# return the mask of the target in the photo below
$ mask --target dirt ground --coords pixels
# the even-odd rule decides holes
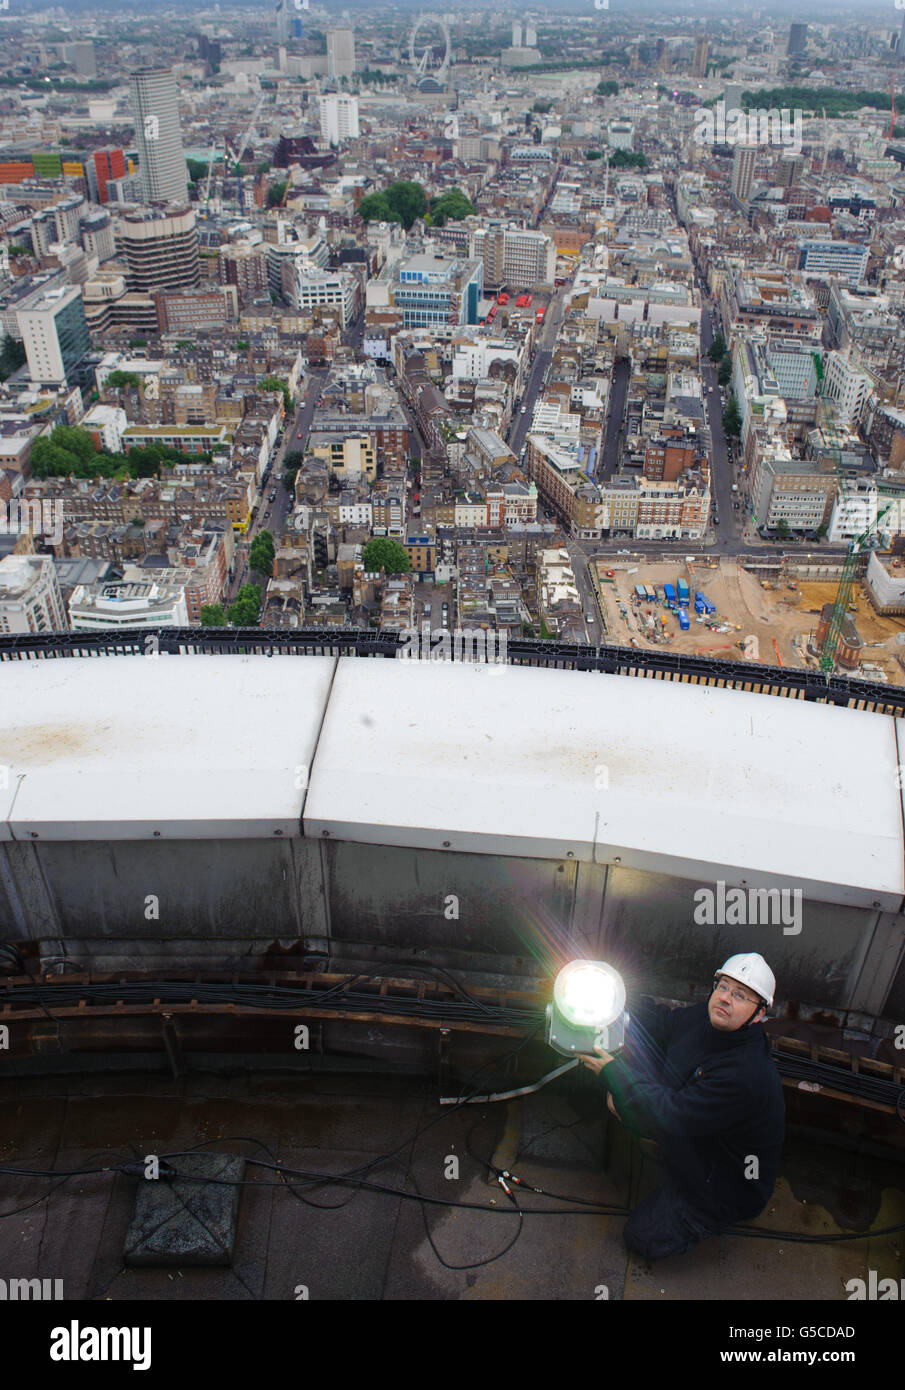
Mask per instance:
[[[741,645],[747,637],[756,637],[757,661],[799,668],[817,663],[803,651],[810,635],[815,632],[822,604],[835,600],[835,584],[799,582],[798,592],[791,591],[785,579],[769,591],[762,588],[759,578],[726,559],[712,562],[624,565],[620,570],[611,562],[592,562],[600,581],[597,586],[607,627],[608,640],[619,645],[656,646],[642,620],[649,610],[659,622],[665,612],[671,650],[728,659],[744,659]],[[896,640],[905,630],[905,619],[878,617],[860,585],[856,585],[851,598],[857,612],[851,615],[865,644],[862,665],[875,664],[892,684],[905,684],[905,645]],[[679,577],[687,579],[691,593],[690,630],[682,633],[676,617],[660,605],[632,604],[635,584],[675,585]],[[694,591],[701,590],[716,606],[715,617],[731,628],[723,634],[695,622]],[[607,568],[617,568],[614,581],[605,580]],[[620,603],[626,610],[626,618],[620,614]]]

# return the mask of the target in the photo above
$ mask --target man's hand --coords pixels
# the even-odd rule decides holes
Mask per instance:
[[[583,1064],[596,1075],[608,1064],[614,1060],[611,1054],[610,1054],[601,1047],[595,1046],[596,1057],[584,1056],[582,1059]]]

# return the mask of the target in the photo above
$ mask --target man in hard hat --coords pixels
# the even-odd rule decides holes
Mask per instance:
[[[655,1140],[669,1172],[666,1184],[640,1203],[625,1226],[624,1238],[629,1248],[651,1261],[686,1252],[700,1241],[739,1221],[758,1216],[770,1198],[777,1178],[784,1131],[784,1103],[781,1083],[761,1021],[774,998],[776,979],[761,955],[752,953],[731,956],[717,973],[708,1002],[675,1010],[644,1000],[631,1018],[624,1049],[617,1059],[598,1047],[597,1057],[584,1059],[586,1066],[600,1077],[610,1108],[637,1135]]]

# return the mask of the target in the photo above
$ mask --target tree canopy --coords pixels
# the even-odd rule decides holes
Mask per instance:
[[[373,220],[401,222],[407,231],[418,217],[423,217],[428,210],[428,200],[423,186],[419,183],[407,180],[393,182],[386,189],[363,198],[358,209],[359,214],[365,222]]]
[[[454,188],[446,191],[441,195],[431,200],[430,213],[432,224],[441,228],[447,220],[458,221],[475,214],[476,210],[471,202],[460,189]]]
[[[248,583],[242,585],[239,590],[235,601],[230,606],[227,615],[230,623],[236,627],[251,627],[257,625],[260,613],[261,601],[260,591],[255,584]]]
[[[365,570],[374,573],[384,569],[386,574],[398,574],[410,572],[411,566],[408,554],[402,545],[389,537],[376,537],[371,539],[364,548],[362,557]]]

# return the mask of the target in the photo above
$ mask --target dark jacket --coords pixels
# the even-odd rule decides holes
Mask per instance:
[[[636,1133],[656,1140],[673,1178],[691,1202],[718,1221],[729,1222],[758,1215],[771,1196],[778,1174],[785,1120],[782,1084],[761,1024],[726,1033],[711,1026],[706,1003],[673,1010],[644,999],[630,1021],[624,1052],[599,1073],[605,1091],[610,1090],[623,1121]]]

